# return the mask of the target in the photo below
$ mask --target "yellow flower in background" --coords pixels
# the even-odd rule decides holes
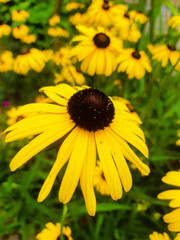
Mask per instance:
[[[41,72],[44,67],[45,67],[46,57],[43,52],[37,49],[33,48],[30,48],[32,49],[22,51],[21,54],[16,57],[14,63],[14,71],[19,74],[25,75],[29,72],[28,71],[32,69],[33,70],[37,72]]]
[[[5,51],[1,53],[0,56],[0,72],[6,72],[12,70],[13,68],[14,61],[12,52],[9,51]]]
[[[148,48],[148,49],[153,56],[152,59],[161,62],[161,66],[163,67],[167,66],[167,65],[169,62],[169,60],[172,65],[175,65],[178,60],[180,57],[180,53],[176,50],[175,46],[162,44],[163,45],[155,46],[149,43]],[[178,66],[175,67],[178,68]]]
[[[25,114],[21,111],[21,107],[16,108],[14,107],[12,108],[6,112],[6,113],[8,117],[7,123],[8,125],[12,125],[21,120],[27,117],[28,115],[29,114]]]
[[[51,49],[45,49],[47,50],[43,50],[43,52],[46,57],[46,62],[47,62],[53,59],[54,53],[55,52]]]
[[[67,167],[62,180],[59,193],[59,200],[65,204],[70,201],[79,181],[85,201],[88,213],[94,217],[96,210],[96,200],[94,192],[94,172],[96,164],[96,151],[99,157],[112,199],[117,200],[122,197],[122,185],[126,192],[130,190],[132,186],[132,177],[126,159],[135,164],[136,166],[143,175],[148,175],[150,171],[149,167],[142,162],[129,146],[128,143],[135,147],[146,157],[148,157],[148,149],[145,143],[144,135],[143,131],[139,128],[139,119],[131,114],[125,105],[121,102],[110,98],[104,93],[97,89],[85,87],[71,87],[65,84],[61,84],[54,87],[43,87],[40,91],[45,93],[55,103],[35,103],[22,106],[21,109],[25,114],[30,113],[36,115],[30,116],[7,128],[4,133],[7,133],[6,142],[10,142],[28,136],[35,135],[34,139],[20,150],[11,161],[10,166],[11,171],[14,171],[25,163],[42,150],[66,135],[66,137],[59,149],[56,160],[46,180],[42,187],[38,197],[39,202],[43,201],[49,194],[56,178],[62,167],[67,163]]]
[[[0,0],[0,2],[5,3],[11,0]]]
[[[168,27],[176,28],[177,27],[178,28],[178,32],[180,32],[180,16],[174,16],[170,18],[167,23]]]
[[[88,25],[88,19],[89,21],[88,16],[87,14],[83,14],[78,12],[73,15],[69,17],[69,21],[74,25]]]
[[[78,61],[82,61],[81,65],[81,69],[84,73],[86,70],[89,75],[93,76],[95,73],[99,75],[99,74],[103,74],[107,76],[110,76],[112,72],[116,69],[117,65],[116,58],[122,48],[122,42],[116,38],[112,36],[110,32],[107,31],[102,28],[98,28],[98,30],[96,30],[92,28],[88,28],[84,26],[80,25],[82,26],[77,26],[77,28],[81,33],[81,35],[76,35],[78,36],[74,37],[72,41],[78,41],[80,42],[77,46],[73,47],[72,52],[71,50],[72,55],[77,57]]]
[[[118,72],[125,72],[128,74],[128,78],[131,79],[135,77],[136,78],[139,80],[145,75],[146,71],[151,72],[152,70],[148,56],[146,55],[144,51],[136,51],[135,49],[129,48],[127,49],[123,49],[121,52],[121,53],[117,59],[117,61],[119,64],[118,68]]]
[[[97,191],[103,195],[110,195],[110,194],[107,182],[105,178],[101,163],[100,161],[97,161],[97,164],[95,168],[94,181],[94,185]]]
[[[163,218],[165,222],[169,224],[168,227],[169,230],[173,232],[180,232],[180,220],[179,222],[180,216],[180,189],[174,189],[172,190],[168,190],[161,193],[158,196],[159,199],[171,200],[169,204],[169,206],[176,209],[174,210],[170,213],[166,214]],[[167,173],[162,179],[163,182],[167,184],[169,184],[173,186],[180,187],[180,171],[169,171],[171,172],[167,172]]]
[[[29,31],[29,27],[25,25],[21,25],[17,27],[15,27],[13,28],[12,33],[13,37],[17,39],[20,39],[26,36],[27,34],[28,36]]]
[[[89,8],[87,12],[88,16],[89,23],[94,24],[94,26],[103,26],[105,27],[110,26],[114,24],[114,19],[117,15],[118,17],[120,13],[123,12],[127,11],[127,6],[122,4],[119,4],[115,5],[111,2],[107,0],[95,0],[97,1],[93,1]]]
[[[164,232],[163,234],[157,232],[153,232],[153,233],[149,235],[149,239],[152,240],[170,240],[170,239],[167,233]]]
[[[70,48],[68,47],[63,47],[61,48],[60,49],[60,50],[54,53],[53,59],[52,59],[55,64],[58,65],[67,66],[65,65],[70,65],[71,63],[70,56],[71,58],[70,53]]]
[[[26,43],[29,44],[36,42],[36,36],[31,34],[27,34],[29,35],[25,35],[25,36],[21,38],[21,41]]]
[[[58,24],[59,22],[60,24],[60,20],[61,20],[59,15],[56,14],[52,16],[49,20],[50,21],[48,21],[50,26],[54,26]]]
[[[81,9],[85,7],[85,5],[81,3],[74,2],[70,2],[66,4],[66,10],[70,11],[75,10],[79,8]]]
[[[147,22],[148,21],[148,17],[146,15],[139,11],[131,10],[130,12],[129,10],[129,15],[131,19],[132,19],[136,22],[140,22],[138,23],[143,24]]]
[[[0,24],[0,39],[2,36],[6,36],[10,34],[11,32],[11,27],[10,26],[6,24],[2,24],[1,26]]]
[[[23,10],[13,10],[12,13],[12,20],[14,21],[21,22],[25,22],[26,20],[30,15],[27,11]]]
[[[176,145],[179,145],[180,147],[180,140],[179,138],[176,143]],[[180,131],[180,130],[178,130],[177,135],[180,139]],[[177,122],[180,124],[180,121]]]
[[[53,224],[52,222],[48,222],[45,226],[47,227],[43,229],[40,233],[36,235],[36,239],[39,240],[55,240],[59,239],[59,237],[61,233],[61,224],[59,223]],[[71,230],[69,226],[65,227],[64,225],[62,229],[63,236],[65,240],[73,240],[73,238],[71,236]]]
[[[49,28],[47,33],[49,33],[47,34],[53,37],[63,37],[68,38],[69,36],[69,32],[68,32],[64,29],[60,27],[55,27],[57,28]]]

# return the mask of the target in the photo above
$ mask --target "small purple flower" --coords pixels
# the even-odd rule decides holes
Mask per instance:
[[[3,102],[3,106],[5,107],[9,106],[9,101],[5,100]]]

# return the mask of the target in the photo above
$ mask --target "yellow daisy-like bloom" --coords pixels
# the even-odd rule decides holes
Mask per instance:
[[[163,67],[167,66],[168,62],[171,61],[169,62],[173,65],[175,65],[179,58],[180,58],[180,54],[176,49],[174,46],[168,45],[163,44],[158,46],[154,46],[151,44],[148,45],[148,50],[150,51],[153,56],[152,59],[161,62],[161,66]],[[178,67],[177,65],[176,68]]]
[[[97,191],[101,193],[103,195],[110,195],[110,193],[107,182],[105,178],[101,163],[102,162],[98,161],[96,166],[95,169],[94,181],[94,185]]]
[[[11,171],[14,171],[25,163],[42,150],[66,135],[66,137],[59,149],[56,160],[46,180],[42,187],[38,197],[38,202],[43,201],[48,195],[61,168],[68,162],[66,170],[62,180],[59,192],[59,200],[65,204],[70,201],[79,181],[85,201],[88,213],[94,217],[96,210],[96,200],[93,187],[94,181],[94,173],[96,162],[96,151],[97,151],[109,189],[112,199],[117,200],[122,197],[122,185],[126,192],[130,190],[132,186],[132,177],[125,158],[136,165],[143,175],[148,175],[150,171],[149,167],[142,162],[129,146],[128,142],[139,150],[144,156],[148,157],[148,149],[145,143],[144,133],[139,127],[139,119],[132,115],[124,104],[119,101],[113,100],[104,93],[97,89],[85,87],[71,87],[65,84],[61,84],[56,86],[43,87],[40,91],[45,93],[55,103],[33,103],[20,107],[25,114],[30,113],[36,115],[30,116],[7,128],[3,133],[7,133],[6,142],[11,142],[26,136],[37,135],[34,139],[20,150],[11,161],[10,166]]]
[[[100,28],[96,30],[92,28],[88,28],[84,26],[78,26],[77,28],[82,34],[77,36],[73,38],[73,41],[79,41],[80,43],[72,49],[72,56],[76,56],[78,60],[78,61],[82,61],[81,65],[81,69],[84,73],[86,70],[89,75],[93,76],[95,73],[99,75],[100,74],[105,74],[106,76],[110,76],[113,71],[115,71],[117,64],[116,58],[122,48],[122,42],[118,39],[114,37],[110,34],[110,32],[103,30],[105,29]]]
[[[11,27],[10,26],[6,24],[2,24],[1,26],[0,24],[0,38],[4,35],[5,36],[9,35],[11,31]]]
[[[32,44],[30,43],[36,42],[36,36],[31,34],[27,34],[29,35],[25,35],[25,36],[21,38],[21,41],[27,43],[28,44]]]
[[[87,14],[83,14],[78,12],[76,13],[72,16],[69,17],[69,21],[74,25],[87,25],[88,23],[88,19],[89,21],[88,16]]]
[[[62,47],[60,50],[54,53],[53,61],[56,65],[60,65],[64,66],[72,64],[71,63],[70,56],[71,58],[70,54],[70,50],[69,47]]]
[[[158,196],[159,199],[171,200],[169,204],[169,206],[173,208],[177,208],[170,213],[165,215],[163,218],[165,222],[169,224],[168,227],[169,230],[173,232],[180,232],[180,189],[175,189],[171,190],[168,190],[161,193]],[[180,171],[169,171],[162,179],[162,181],[168,184],[178,187],[180,187]]]
[[[63,37],[68,38],[69,36],[69,32],[68,32],[64,29],[60,27],[55,27],[57,28],[49,28],[47,33],[49,33],[47,34],[53,37]]]
[[[33,48],[32,48],[28,50],[25,50],[19,55],[15,58],[14,65],[14,70],[16,73],[26,75],[29,70],[31,69],[37,72],[41,72],[44,67],[45,67],[46,57],[43,52],[37,49]]]
[[[148,21],[148,17],[146,15],[139,11],[131,10],[130,12],[129,10],[129,15],[131,19],[132,19],[136,22],[138,22],[142,24],[146,23]]]
[[[12,108],[6,112],[6,113],[8,117],[7,123],[8,125],[12,125],[17,122],[27,117],[28,115],[29,114],[25,114],[21,111],[21,107],[16,108],[14,107]]]
[[[178,27],[178,32],[180,32],[180,16],[174,16],[170,18],[167,23],[168,27],[170,27],[174,28]]]
[[[0,0],[0,2],[5,3],[11,0]]]
[[[27,34],[28,36],[29,31],[29,27],[25,25],[20,25],[20,26],[13,28],[12,33],[12,35],[15,37],[13,38],[20,39],[26,36]]]
[[[153,232],[153,233],[149,235],[149,239],[152,240],[170,240],[170,239],[167,233],[164,232],[163,234],[155,232]]]
[[[12,70],[13,68],[14,61],[12,52],[8,51],[4,51],[4,52],[0,54],[0,72],[6,72]]]
[[[47,62],[53,59],[54,55],[54,51],[51,49],[45,49],[47,50],[43,50],[43,52],[46,57],[46,62]]]
[[[61,20],[59,15],[56,14],[52,16],[49,20],[50,21],[48,21],[50,26],[54,26],[58,24],[59,22],[60,24],[60,20]]]
[[[26,20],[30,15],[27,11],[23,10],[13,10],[12,13],[12,20],[14,21],[21,22],[25,22]]]
[[[70,3],[66,4],[66,10],[70,11],[75,10],[79,8],[81,9],[85,7],[85,5],[81,3],[73,2],[68,2]]]
[[[131,79],[134,77],[138,79],[138,80],[142,78],[145,75],[146,71],[151,72],[152,70],[148,56],[146,55],[144,51],[137,51],[134,49],[131,48],[127,49],[123,49],[117,60],[118,64],[119,62],[118,71],[121,72],[125,72],[128,74],[128,78]]]
[[[93,24],[96,26],[103,26],[105,27],[113,25],[114,21],[116,16],[119,16],[120,12],[124,12],[127,10],[127,6],[122,4],[113,5],[113,3],[107,0],[96,0],[98,1],[93,1],[89,8],[87,13],[89,17],[89,23]]]
[[[46,228],[42,230],[39,234],[36,235],[36,239],[39,240],[55,240],[59,239],[60,233],[61,235],[61,224],[59,223],[53,224],[52,222],[48,222],[46,225]],[[69,226],[66,227],[64,226],[63,225],[62,232],[65,240],[73,240],[73,238],[71,236],[71,230]]]

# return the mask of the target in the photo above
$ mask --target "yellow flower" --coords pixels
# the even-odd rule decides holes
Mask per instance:
[[[148,20],[147,16],[143,14],[143,13],[139,11],[131,10],[130,12],[129,10],[129,15],[131,19],[132,19],[136,22],[138,22],[142,24],[146,23]]]
[[[153,232],[153,233],[149,235],[149,239],[152,240],[170,240],[170,239],[167,233],[164,232],[163,234],[155,232]]]
[[[0,2],[5,3],[11,0],[0,0]]]
[[[52,222],[48,222],[46,225],[46,228],[42,230],[39,234],[36,235],[36,239],[41,240],[55,240],[59,239],[59,237],[61,233],[61,224],[59,223],[53,224]],[[63,235],[65,240],[73,240],[71,236],[71,230],[69,226],[65,227],[64,225],[62,229]]]
[[[12,108],[6,112],[6,113],[8,117],[7,123],[8,125],[12,125],[27,117],[28,115],[29,114],[25,114],[21,111],[21,107],[16,108],[14,107]]]
[[[45,66],[46,58],[42,51],[39,50],[34,48],[32,48],[28,50],[25,50],[19,55],[15,58],[14,65],[14,70],[16,73],[26,75],[29,70],[31,69],[37,72],[41,72],[42,70]]]
[[[28,44],[32,44],[30,43],[36,42],[36,36],[31,34],[27,34],[29,35],[25,35],[25,36],[21,38],[21,41],[27,43]]]
[[[101,28],[97,30],[83,26],[78,26],[77,28],[82,34],[77,36],[73,38],[73,41],[79,41],[80,43],[72,49],[72,56],[76,56],[78,60],[78,61],[82,61],[81,65],[81,69],[84,73],[86,70],[88,74],[92,76],[96,73],[97,74],[104,74],[107,76],[111,75],[112,72],[116,70],[117,65],[116,58],[122,48],[122,42],[116,38],[112,36],[109,32]]]
[[[54,53],[52,49],[45,49],[47,50],[43,50],[43,52],[46,57],[46,62],[47,62],[53,59]]]
[[[68,38],[69,36],[69,32],[68,32],[62,28],[61,27],[57,27],[55,28],[49,28],[48,31],[48,35],[52,36],[53,37],[63,37]]]
[[[26,20],[30,15],[27,11],[23,10],[13,10],[12,13],[12,20],[14,21],[21,22],[25,22]]]
[[[72,16],[69,17],[69,21],[74,25],[87,25],[89,18],[88,20],[88,16],[87,14],[83,14],[78,12],[76,13]]]
[[[6,24],[2,24],[1,26],[0,24],[0,39],[4,34],[6,36],[10,34],[11,30],[11,27],[10,26]]]
[[[170,18],[167,23],[168,27],[170,27],[174,28],[178,27],[178,32],[180,32],[180,16],[174,16]]]
[[[21,25],[17,27],[14,27],[12,31],[12,35],[15,37],[13,38],[20,39],[26,36],[27,34],[28,36],[29,31],[29,27],[25,25]]]
[[[8,51],[4,51],[4,52],[0,54],[0,72],[5,72],[9,71],[13,69],[14,60],[13,57],[12,52]]]
[[[119,16],[120,12],[124,12],[127,10],[127,6],[122,4],[113,5],[113,3],[107,0],[96,0],[98,1],[93,1],[89,8],[87,13],[89,17],[89,19],[88,17],[89,23],[93,24],[96,26],[103,26],[105,27],[113,25],[114,21],[116,16]]]
[[[62,47],[60,50],[54,53],[53,61],[56,65],[60,65],[65,66],[71,64],[70,55],[70,49],[67,47]]]
[[[100,161],[97,161],[97,164],[95,168],[94,183],[94,185],[97,191],[101,193],[103,195],[110,195],[110,194],[107,182],[105,178],[101,163]]]
[[[70,11],[75,10],[79,8],[81,9],[85,7],[85,5],[81,3],[74,2],[70,2],[66,4],[66,10]]]
[[[174,65],[175,65],[178,60],[180,56],[179,52],[178,52],[174,46],[168,45],[163,44],[158,46],[154,46],[151,44],[148,45],[148,50],[150,51],[153,56],[152,59],[161,62],[161,66],[163,67],[167,66],[168,62],[169,60],[173,66]],[[178,67],[177,65],[176,68]]]
[[[54,26],[58,24],[59,22],[60,24],[60,16],[56,14],[52,16],[49,20],[49,24],[50,26]]]
[[[179,223],[180,215],[180,189],[174,189],[172,190],[168,190],[161,193],[158,196],[159,199],[171,200],[169,204],[169,206],[173,208],[177,208],[170,213],[166,214],[163,218],[165,222],[169,224],[168,227],[169,230],[173,232],[180,232],[180,221]],[[178,187],[180,187],[180,171],[169,171],[161,180],[167,184],[169,184]]]
[[[125,72],[128,74],[128,78],[131,79],[134,77],[138,79],[138,80],[142,78],[145,75],[146,71],[151,72],[152,70],[148,56],[146,55],[144,51],[136,51],[135,49],[129,48],[127,49],[123,49],[117,60],[118,64],[119,62],[118,71],[121,72]]]
[[[23,137],[27,137],[30,135],[37,135],[34,139],[20,150],[11,161],[10,166],[11,171],[14,171],[28,161],[34,156],[49,145],[66,136],[58,152],[57,158],[46,180],[42,187],[38,197],[38,202],[43,201],[49,194],[56,178],[62,167],[68,162],[67,167],[62,180],[59,192],[59,200],[65,204],[70,201],[79,181],[85,201],[88,213],[94,217],[96,210],[96,200],[93,187],[94,181],[94,173],[96,162],[96,151],[102,166],[112,199],[117,200],[122,197],[122,185],[126,192],[130,190],[132,186],[132,177],[125,158],[136,165],[140,172],[145,175],[149,175],[150,169],[137,156],[128,145],[128,142],[140,151],[144,155],[148,158],[148,149],[145,143],[143,131],[138,127],[139,119],[132,115],[124,104],[119,101],[113,100],[100,90],[86,87],[71,87],[65,84],[61,84],[56,86],[43,87],[40,91],[45,93],[55,103],[38,103],[28,104],[21,107],[25,114],[30,112],[35,115],[22,120],[6,129],[3,133],[7,133],[6,142],[11,142]]]
[[[180,147],[180,139],[178,139],[176,143],[176,145],[179,145]],[[180,137],[180,131],[179,129],[177,133],[178,137]],[[178,123],[180,123],[179,120]]]

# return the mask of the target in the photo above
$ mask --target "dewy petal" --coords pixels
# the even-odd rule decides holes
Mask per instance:
[[[99,158],[102,165],[103,171],[107,182],[112,199],[117,200],[121,198],[122,196],[122,188],[120,180],[117,169],[114,163],[113,159],[109,150],[109,146],[107,144],[104,140],[104,130],[100,130],[95,132],[95,135],[97,147]]]
[[[35,138],[28,144],[21,149],[15,156],[12,160],[10,164],[10,167],[11,171],[14,171],[25,163],[35,155],[52,143],[56,141],[66,134],[68,132],[74,127],[74,123],[71,122],[71,121],[67,121],[69,122],[62,124],[64,125],[59,125],[59,124],[55,127],[49,129]]]
[[[67,162],[71,155],[72,151],[74,147],[74,143],[79,133],[78,128],[75,128],[68,136],[64,141],[61,146],[58,153],[56,160],[51,170],[42,187],[39,194],[38,198],[38,202],[41,202],[47,197],[51,190],[55,180],[59,172],[66,162]]]
[[[85,161],[86,157],[87,150],[88,146],[88,136],[87,131],[77,127],[79,129],[78,133],[79,132],[75,141],[74,146],[70,159],[61,184],[59,194],[59,200],[64,203],[65,203],[69,202],[74,192],[79,180],[84,161]]]
[[[84,197],[88,213],[90,214],[88,215],[94,216],[96,211],[96,200],[93,187],[94,173],[96,162],[96,150],[95,141],[94,132],[88,132],[88,146],[87,150],[86,157],[83,167],[80,177],[80,184]]]

